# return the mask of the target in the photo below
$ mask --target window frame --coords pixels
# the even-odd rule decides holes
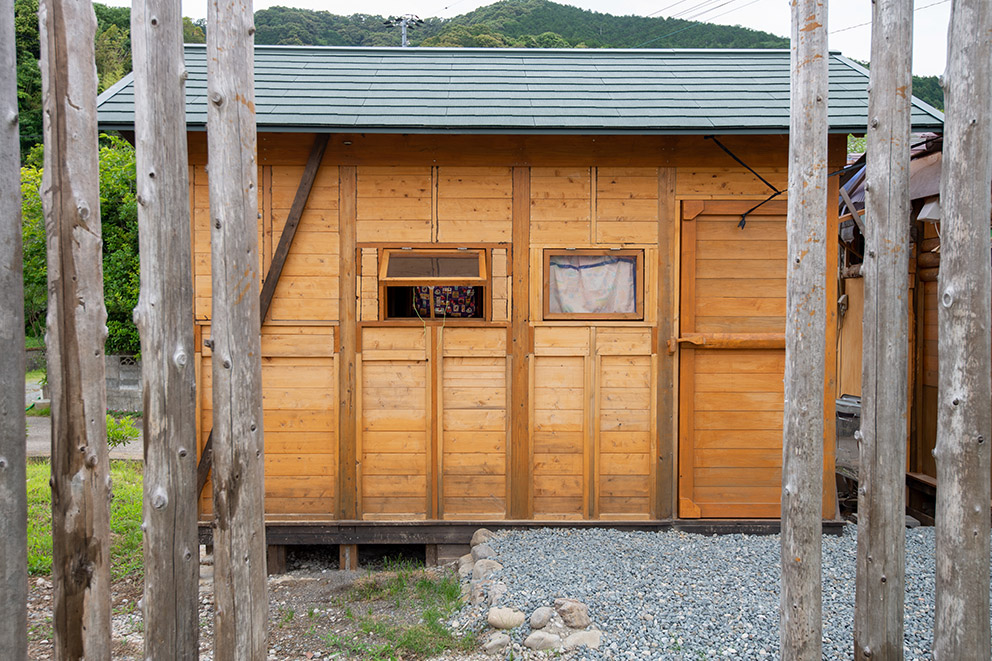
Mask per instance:
[[[397,322],[418,321],[430,323],[444,319],[446,323],[477,323],[491,320],[491,301],[492,293],[490,248],[472,247],[456,246],[452,247],[380,247],[377,277],[380,307],[379,322]],[[388,315],[388,288],[393,287],[417,287],[420,286],[468,286],[482,289],[481,304],[482,302],[481,316],[464,318],[452,317],[434,317],[433,293],[430,306],[431,315],[427,317],[393,317]],[[393,255],[401,256],[443,257],[468,254],[476,254],[478,259],[479,277],[454,276],[388,277],[389,260]]]
[[[542,286],[543,290],[543,319],[548,321],[563,320],[618,321],[644,321],[644,249],[585,248],[581,249],[557,248],[545,248],[543,258]],[[550,312],[550,288],[551,258],[556,256],[634,257],[635,261],[635,312],[601,313]]]

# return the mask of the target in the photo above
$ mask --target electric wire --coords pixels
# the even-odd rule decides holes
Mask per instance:
[[[828,34],[836,34],[862,27],[870,26],[872,22],[868,21],[866,22],[846,27],[832,31]],[[950,0],[936,0],[938,1],[926,5],[914,8],[913,12],[915,12],[942,4],[946,4]]]

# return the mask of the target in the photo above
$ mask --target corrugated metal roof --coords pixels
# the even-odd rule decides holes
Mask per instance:
[[[260,131],[306,131],[540,133],[781,133],[789,130],[790,55],[788,50],[690,50],[362,48],[255,46],[256,120]],[[831,131],[864,133],[867,122],[867,70],[834,52],[830,57],[829,111]],[[206,126],[206,46],[185,45],[185,56],[189,74],[186,89],[187,124],[193,130]],[[133,80],[130,74],[99,97],[99,122],[104,129],[125,129],[133,125]],[[912,120],[914,131],[941,129],[943,114],[914,97]]]

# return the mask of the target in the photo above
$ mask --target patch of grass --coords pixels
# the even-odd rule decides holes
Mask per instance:
[[[45,369],[35,369],[27,372],[25,376],[25,381],[36,382],[40,383],[47,378],[47,373]]]
[[[344,616],[356,622],[357,634],[353,636],[331,634],[324,639],[329,647],[344,654],[347,658],[365,661],[405,658],[426,658],[450,650],[470,650],[477,646],[475,634],[456,637],[445,627],[444,620],[457,610],[461,603],[461,587],[455,572],[428,572],[409,561],[386,560],[384,572],[369,575],[355,584],[346,596],[348,601],[368,603],[367,614],[356,618],[350,607],[345,607]],[[374,602],[391,602],[398,611],[385,615],[375,615]]]
[[[25,337],[25,348],[30,349],[45,348],[45,344],[44,337],[35,337],[30,335]]]
[[[139,579],[143,571],[143,558],[141,524],[143,468],[141,462],[111,460],[111,476],[113,487],[110,511],[111,543],[111,572],[114,579],[134,573]],[[50,464],[47,459],[28,461],[27,468],[28,523],[28,570],[31,575],[44,575],[52,572],[52,546]]]
[[[31,417],[49,417],[51,413],[50,407],[38,407],[33,405],[26,410],[25,415]]]

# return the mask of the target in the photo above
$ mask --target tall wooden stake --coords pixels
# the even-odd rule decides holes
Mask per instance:
[[[104,345],[107,334],[103,288],[96,103],[97,75],[94,60],[95,16],[91,1],[42,0],[39,8],[45,144],[43,196],[47,238],[48,298],[47,345],[52,427],[52,501],[54,604],[53,624],[56,660],[101,660],[110,658],[110,537],[109,520],[110,482],[106,426],[106,399]]]
[[[992,382],[989,375],[992,370],[992,274],[990,270],[990,182],[992,178],[992,4],[985,0],[953,0],[950,20],[947,67],[944,84],[946,107],[941,190],[941,259],[938,286],[939,377],[936,458],[937,475],[936,530],[936,593],[934,660],[989,659],[990,655],[989,589],[990,573],[990,445],[992,441]]]
[[[22,259],[20,173],[15,41],[13,0],[0,0],[0,154],[6,155],[0,162],[0,311],[0,352],[5,357],[0,363],[0,595],[0,648],[14,661],[27,659],[27,552],[26,539],[27,507],[26,499],[24,391],[22,384],[25,370]]]
[[[793,0],[791,39],[791,112],[789,170],[787,296],[784,434],[783,438],[780,639],[782,659],[820,660],[821,656],[821,515],[824,424],[823,420],[826,320],[827,112],[828,73],[827,0]]]
[[[873,9],[868,125],[864,279],[863,358],[856,592],[854,633],[855,659],[890,660],[903,659],[904,560],[905,554],[905,492],[908,364],[908,286],[910,201],[909,187],[912,33],[913,8],[911,0],[876,0]]]
[[[213,387],[213,462],[215,593],[215,659],[266,659],[267,610],[263,475],[263,434],[260,349],[259,266],[257,249],[258,201],[253,69],[253,17],[251,0],[208,3],[208,137],[213,313],[211,332]]]
[[[143,509],[145,582],[143,600],[145,659],[163,661],[198,658],[198,584],[199,562],[197,528],[195,389],[191,248],[184,90],[185,70],[182,41],[182,20],[179,3],[169,0],[147,0],[133,3],[131,18],[134,73],[136,162],[141,269],[140,298],[133,315],[141,335],[143,375],[144,483]]]

